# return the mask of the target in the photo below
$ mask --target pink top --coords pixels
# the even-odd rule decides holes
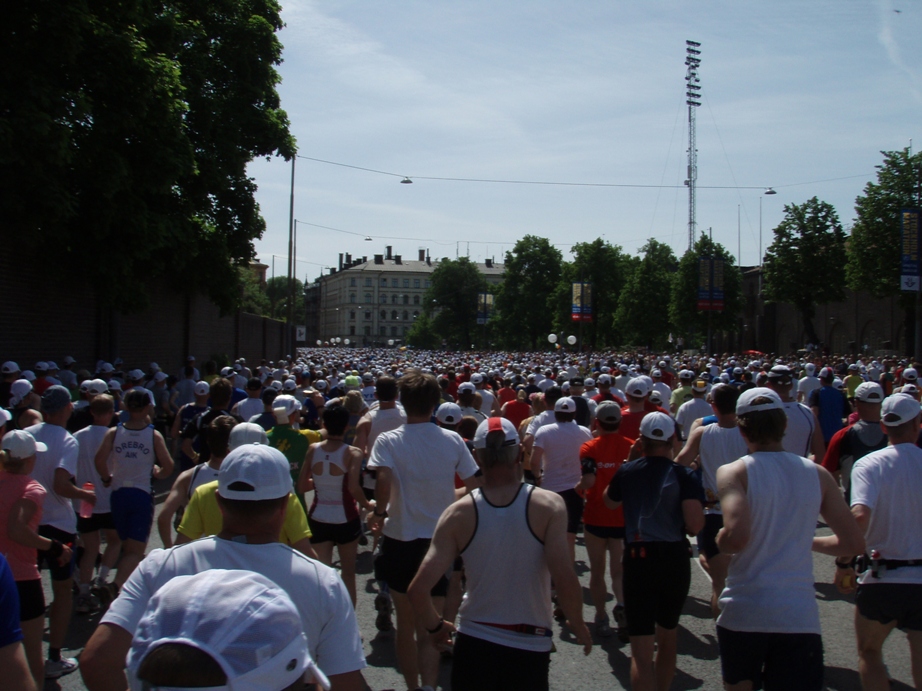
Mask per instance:
[[[46,492],[42,485],[27,475],[18,475],[0,471],[0,551],[6,558],[16,581],[38,580],[41,576],[37,564],[37,550],[23,545],[10,539],[7,528],[8,518],[15,503],[23,497],[35,504],[36,509],[29,523],[29,527],[36,532],[42,515],[42,507]]]

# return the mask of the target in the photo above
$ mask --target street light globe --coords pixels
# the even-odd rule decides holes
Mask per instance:
[[[552,333],[547,336],[547,339],[550,344],[554,344],[558,341],[558,337],[557,334]]]
[[[571,346],[575,344],[577,341],[577,339],[575,335],[571,335],[567,337],[567,343],[571,345]]]
[[[394,341],[393,339],[389,339],[387,342],[388,346],[392,346],[391,347],[394,345]]]
[[[316,344],[318,347],[322,346],[322,342],[319,338],[316,342]]]
[[[350,343],[350,338],[349,340],[348,338],[344,340],[344,343],[347,347]]]

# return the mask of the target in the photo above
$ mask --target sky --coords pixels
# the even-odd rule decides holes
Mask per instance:
[[[338,262],[339,252],[371,257],[391,245],[394,253],[414,260],[422,247],[434,258],[502,259],[527,234],[548,238],[569,261],[571,245],[601,238],[633,255],[652,237],[683,254],[688,244],[686,40],[700,41],[702,105],[697,110],[697,231],[709,233],[745,265],[758,264],[761,208],[762,248],[767,247],[787,205],[803,203],[814,196],[833,205],[846,229],[854,220],[854,199],[875,179],[882,152],[922,146],[922,0],[627,1],[448,0],[290,0],[283,3],[281,98],[298,145],[294,189],[294,216],[297,220],[297,277],[311,281]],[[258,185],[257,199],[268,228],[254,248],[274,276],[287,273],[291,163],[275,158],[252,161],[248,171]]]

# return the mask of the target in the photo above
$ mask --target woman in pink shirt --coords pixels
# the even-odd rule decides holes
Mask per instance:
[[[45,491],[41,484],[31,478],[37,451],[47,451],[47,445],[36,441],[27,431],[15,430],[4,435],[0,455],[0,550],[6,557],[17,585],[20,603],[20,618],[26,654],[37,688],[43,688],[45,676],[42,648],[42,637],[44,625],[45,603],[40,574],[37,564],[37,549],[46,550],[57,556],[61,564],[67,563],[72,557],[71,547],[38,535],[37,529],[41,518]]]

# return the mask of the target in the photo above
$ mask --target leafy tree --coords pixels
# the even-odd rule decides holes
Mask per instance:
[[[287,320],[289,300],[289,281],[287,276],[277,276],[267,279],[265,291],[270,307],[270,313],[273,318]],[[305,308],[304,297],[304,287],[300,279],[294,279],[294,288],[295,304],[294,309],[295,315],[303,314]]]
[[[253,271],[247,268],[240,268],[238,271],[240,275],[240,282],[242,294],[240,307],[242,311],[261,316],[272,316],[272,310],[269,299],[263,287],[260,283]]]
[[[407,340],[408,344],[416,348],[431,350],[437,349],[440,346],[441,340],[435,328],[433,321],[425,314],[421,314],[415,321],[411,327],[407,335]]]
[[[784,206],[785,218],[774,230],[774,240],[767,250],[764,260],[763,291],[767,302],[789,302],[799,311],[804,323],[807,339],[813,343],[819,343],[813,323],[816,305],[845,300],[845,288],[841,273],[846,261],[846,237],[834,207],[814,197],[801,205],[792,204]]]
[[[504,344],[510,347],[535,349],[554,327],[554,310],[548,300],[548,296],[557,286],[560,280],[563,261],[562,253],[546,239],[530,235],[526,235],[516,243],[512,251],[506,253],[503,282],[496,296],[496,331]]]
[[[914,326],[916,293],[900,291],[901,226],[900,209],[922,207],[922,152],[911,155],[908,148],[900,151],[883,152],[884,162],[878,166],[877,183],[870,182],[865,186],[864,194],[856,199],[856,217],[847,246],[846,276],[849,287],[855,290],[867,290],[877,298],[900,295],[900,303],[904,310],[905,332],[912,350],[918,350],[913,344],[915,336]]]
[[[672,328],[668,308],[671,296],[673,276],[678,265],[671,247],[650,238],[640,251],[642,256],[635,261],[624,289],[620,295],[615,317],[617,328],[627,342],[648,347],[664,347]]]
[[[52,251],[56,267],[44,276],[65,285],[84,283],[94,288],[101,304],[129,311],[145,307],[147,285],[165,282],[190,290],[202,290],[227,311],[241,300],[239,265],[244,267],[253,255],[252,242],[266,227],[254,198],[255,186],[245,167],[255,156],[293,155],[295,148],[276,90],[282,48],[275,35],[283,26],[275,0],[217,0],[208,3],[75,0],[67,3],[37,0],[8,7],[0,33],[0,53],[5,67],[0,77],[0,204],[11,243],[8,248],[40,271]],[[131,285],[131,290],[111,289]]]
[[[572,249],[575,260],[564,265],[561,280],[553,296],[555,308],[557,330],[578,329],[578,324],[572,322],[572,284],[580,281],[591,284],[592,322],[583,322],[583,341],[594,348],[604,344],[614,345],[621,341],[616,325],[615,315],[620,297],[632,269],[631,258],[625,254],[620,246],[613,246],[600,238],[591,242],[575,244]]]
[[[732,255],[721,244],[713,242],[708,235],[702,234],[691,250],[686,251],[679,262],[678,270],[674,278],[669,309],[670,318],[678,334],[686,335],[686,343],[696,343],[702,341],[702,337],[707,333],[709,319],[713,331],[735,332],[738,327],[738,318],[744,307],[744,299],[742,291],[742,275]],[[724,309],[719,312],[699,312],[697,308],[699,277],[699,260],[703,257],[711,257],[724,260]]]
[[[475,264],[465,256],[455,260],[444,258],[430,275],[430,288],[426,291],[424,314],[431,319],[436,333],[453,345],[465,349],[470,348],[477,326],[477,304],[478,294],[487,290],[486,280]]]

